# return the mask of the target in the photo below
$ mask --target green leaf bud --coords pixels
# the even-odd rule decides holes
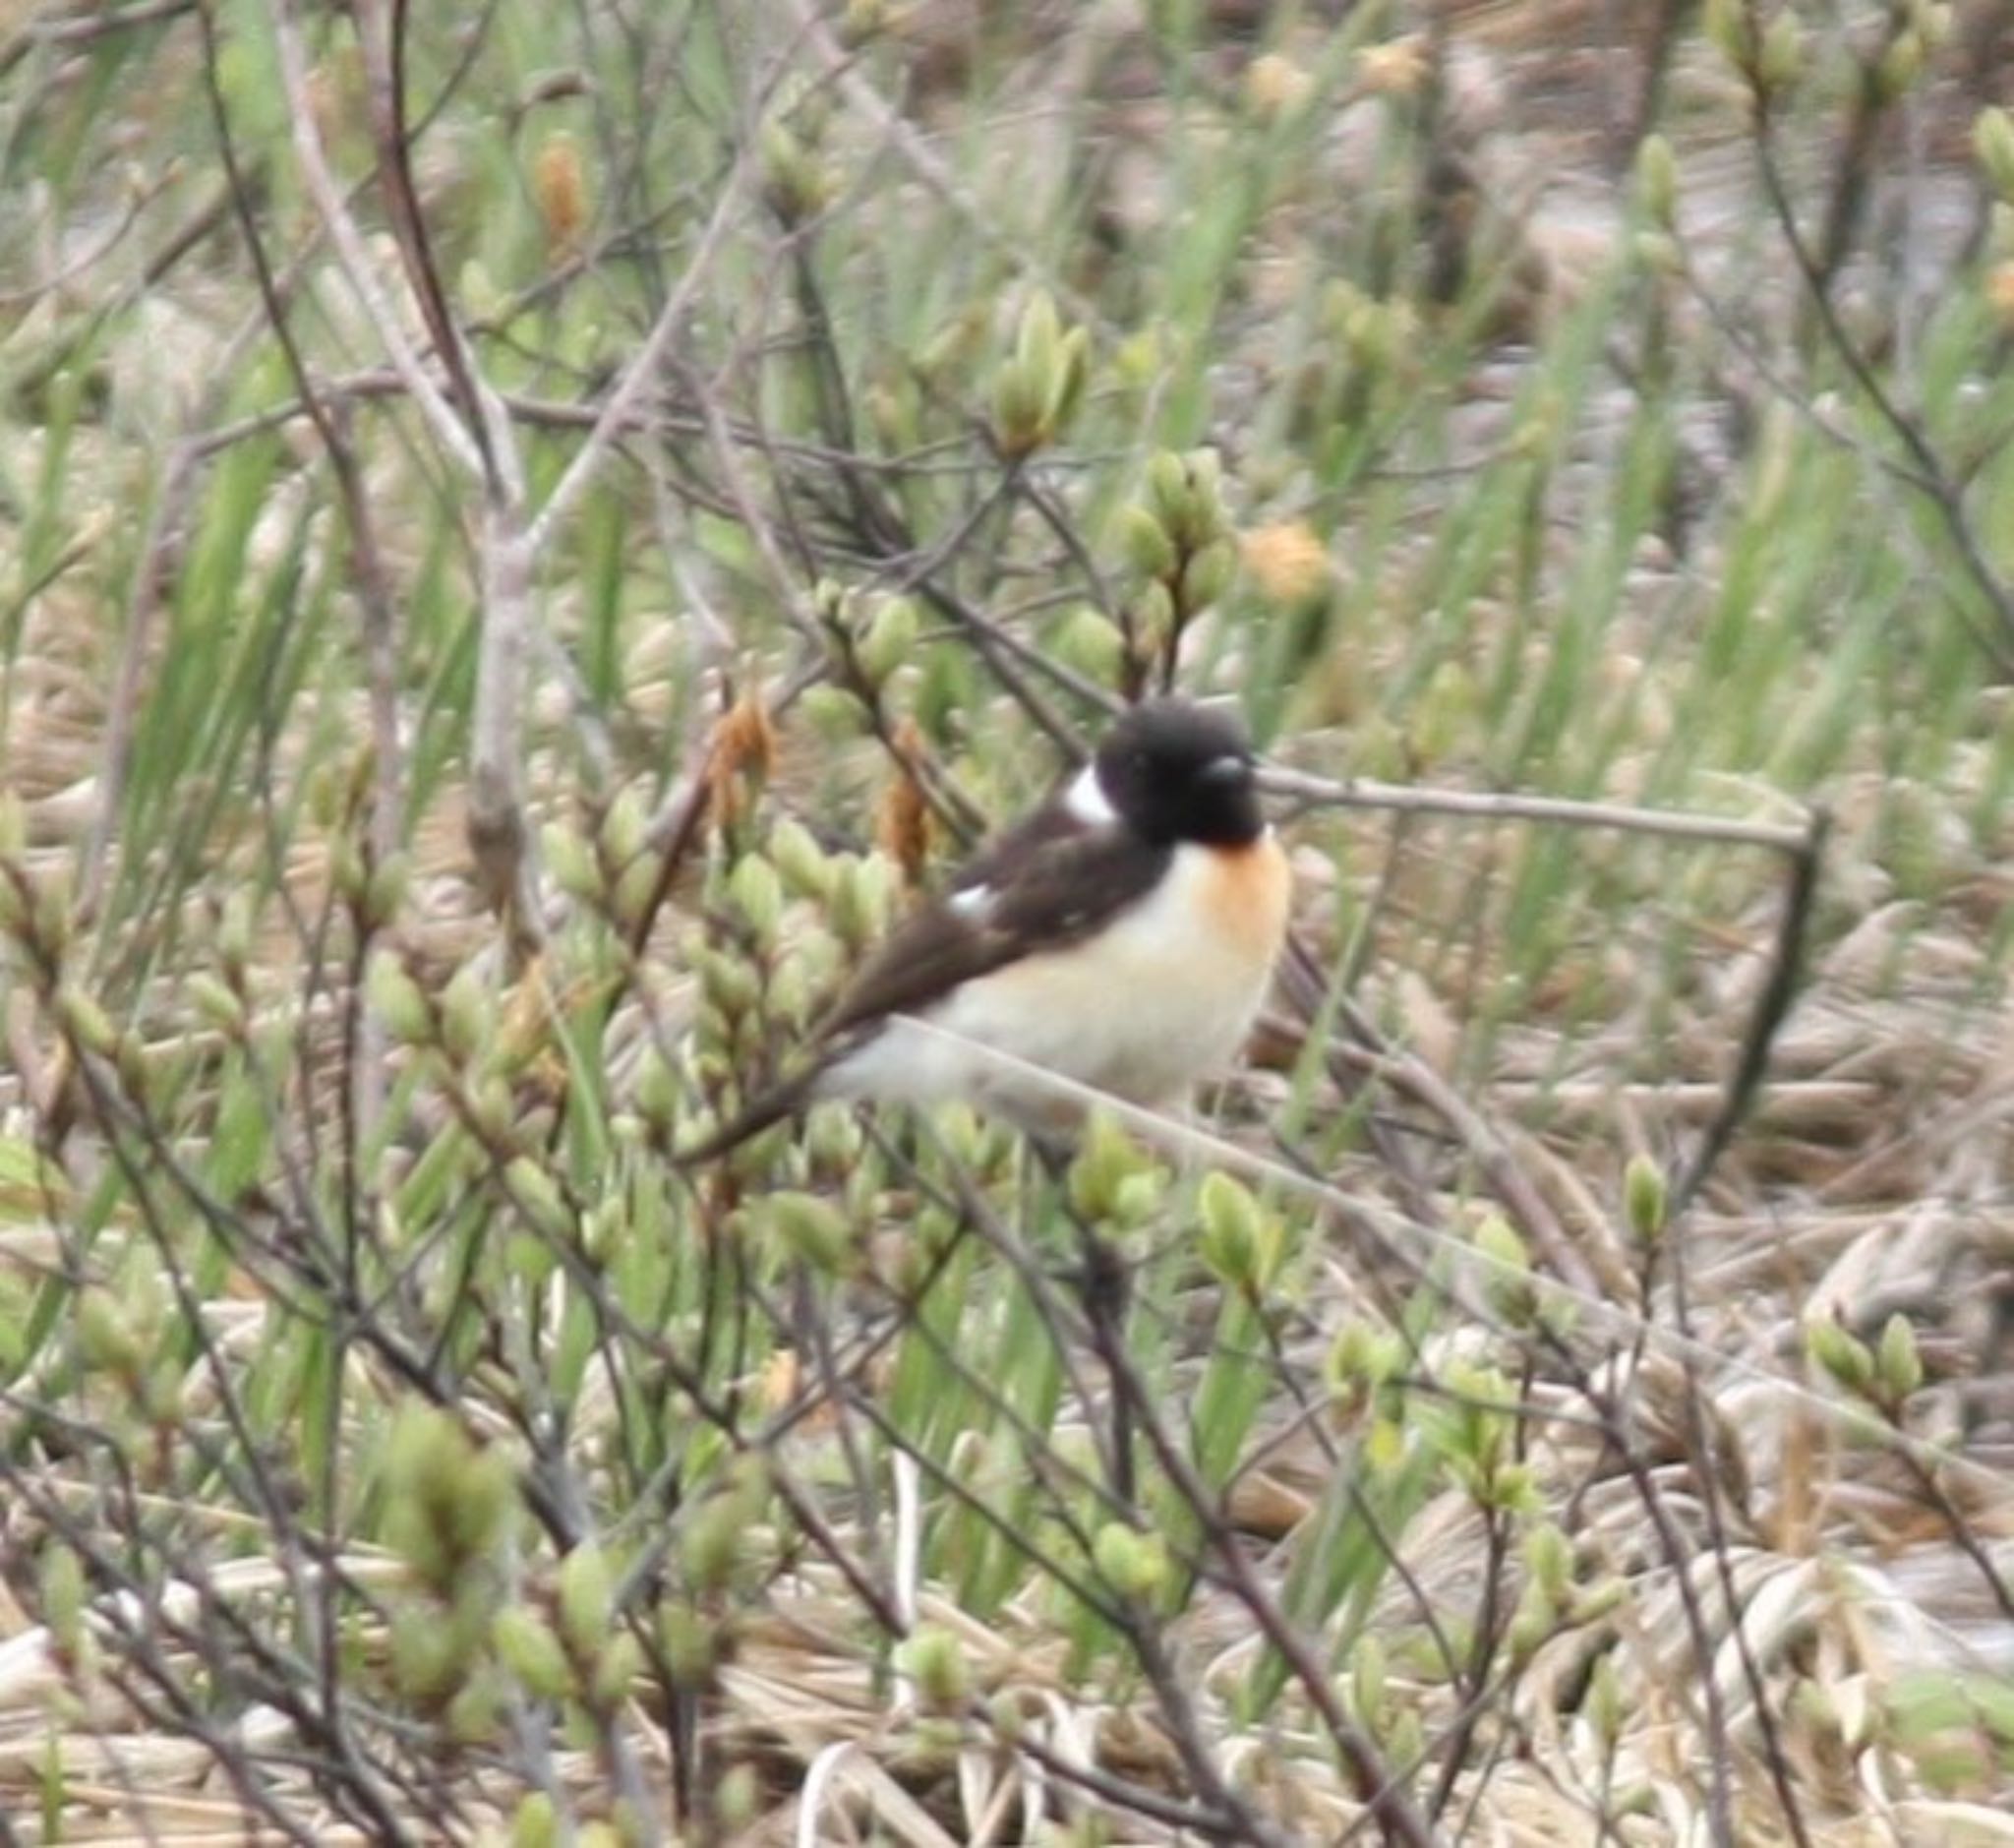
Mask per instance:
[[[708,1003],[724,1020],[732,1022],[751,1013],[757,1007],[762,991],[761,974],[739,955],[725,951],[707,949],[694,952],[691,961],[700,981],[701,992]]]
[[[1181,455],[1162,449],[1155,453],[1147,463],[1146,478],[1150,510],[1169,534],[1180,533],[1189,516],[1191,496],[1189,472]]]
[[[574,1546],[562,1562],[559,1575],[558,1597],[561,1630],[569,1650],[581,1658],[591,1657],[606,1640],[615,1617],[614,1576],[606,1554],[598,1542],[589,1538]]]
[[[1790,88],[1801,75],[1805,59],[1802,28],[1794,13],[1786,7],[1777,12],[1763,30],[1752,73],[1757,89],[1766,95],[1774,95]]]
[[[488,1044],[496,1010],[488,985],[471,962],[458,969],[439,994],[441,1038],[444,1047],[456,1063],[466,1065]]]
[[[1485,1215],[1477,1225],[1473,1237],[1474,1248],[1484,1257],[1492,1273],[1518,1278],[1528,1277],[1531,1267],[1529,1252],[1523,1240],[1502,1214],[1492,1212]]]
[[[573,1675],[566,1651],[556,1633],[536,1611],[524,1604],[509,1604],[499,1610],[492,1621],[490,1641],[504,1669],[534,1698],[549,1700],[563,1699],[572,1691]]]
[[[620,790],[603,814],[599,831],[600,850],[607,864],[619,869],[628,866],[644,853],[648,843],[649,821],[641,797],[633,785]]]
[[[481,1139],[493,1146],[504,1144],[510,1138],[514,1123],[515,1108],[509,1087],[500,1072],[491,1071],[479,1075],[463,1095],[472,1127]]]
[[[1620,1576],[1612,1576],[1591,1586],[1572,1586],[1565,1601],[1569,1621],[1580,1626],[1601,1623],[1632,1598],[1632,1585]]]
[[[409,1622],[392,1624],[389,1635],[391,1672],[394,1684],[408,1699],[426,1707],[441,1707],[464,1683],[470,1664],[470,1652],[449,1624]]]
[[[142,1338],[120,1301],[102,1286],[87,1286],[75,1299],[74,1311],[79,1352],[86,1367],[129,1378],[137,1374],[144,1354]]]
[[[1058,366],[1062,333],[1060,321],[1053,301],[1045,289],[1036,289],[1024,307],[1017,328],[1015,360],[1031,378],[1046,383]]]
[[[855,646],[855,662],[870,686],[879,688],[899,670],[909,663],[915,652],[920,624],[918,610],[914,600],[905,596],[889,596],[881,602]]]
[[[723,1495],[710,1498],[692,1508],[680,1539],[680,1552],[687,1581],[698,1591],[716,1591],[726,1587],[748,1551],[744,1512],[737,1497]]]
[[[31,939],[50,960],[61,961],[71,941],[74,922],[73,881],[69,865],[63,864],[45,870],[33,883],[29,899]],[[12,879],[0,881],[11,901],[16,897]]]
[[[1151,579],[1167,580],[1176,574],[1180,561],[1175,546],[1161,520],[1147,507],[1130,503],[1119,510],[1120,536],[1129,562],[1140,574]]]
[[[1604,1652],[1594,1661],[1581,1710],[1598,1739],[1611,1748],[1620,1740],[1629,1712],[1612,1655]]]
[[[1133,600],[1134,624],[1137,641],[1145,644],[1150,652],[1154,652],[1173,629],[1176,610],[1174,595],[1167,583],[1154,578],[1144,585]]]
[[[800,1029],[808,1025],[815,1000],[822,998],[814,994],[804,958],[793,955],[778,965],[771,975],[768,990],[769,1013],[778,1020]]]
[[[243,887],[235,887],[224,899],[219,915],[214,942],[218,960],[226,979],[235,987],[241,987],[253,953],[255,934],[254,902]]]
[[[897,877],[893,864],[880,854],[845,861],[832,892],[828,919],[835,933],[849,948],[858,950],[878,937],[885,929]]]
[[[769,1195],[750,1209],[767,1228],[773,1230],[796,1256],[814,1269],[830,1274],[850,1266],[857,1253],[853,1227],[845,1215],[826,1197],[786,1189]]]
[[[1703,17],[1703,30],[1709,42],[1744,76],[1750,75],[1755,56],[1756,36],[1750,9],[1751,0],[1707,0]]]
[[[1086,1221],[1098,1222],[1112,1219],[1121,1183],[1152,1165],[1150,1159],[1107,1112],[1095,1110],[1067,1177],[1072,1206]]]
[[[1496,1510],[1526,1516],[1536,1515],[1542,1505],[1536,1472],[1531,1464],[1518,1461],[1499,1462],[1491,1472],[1487,1486],[1486,1505]]]
[[[787,227],[800,224],[822,210],[834,192],[834,183],[804,144],[788,127],[773,118],[762,125],[759,138],[763,161],[764,193],[772,209]]]
[[[973,1683],[972,1669],[961,1639],[955,1633],[939,1625],[922,1624],[898,1647],[897,1664],[913,1681],[923,1711],[952,1714],[962,1711],[971,1698]]]
[[[599,1200],[585,1212],[581,1221],[580,1237],[582,1255],[596,1268],[605,1267],[623,1248],[631,1228],[627,1203],[620,1192],[612,1192]]]
[[[66,984],[57,990],[54,1005],[56,1017],[66,1036],[87,1050],[111,1059],[117,1053],[120,1036],[109,1016],[95,999],[81,989]]]
[[[618,1630],[604,1639],[595,1658],[590,1699],[603,1713],[613,1710],[624,1700],[643,1672],[644,1660],[641,1646],[627,1630]]]
[[[1572,1568],[1572,1544],[1563,1528],[1548,1519],[1536,1523],[1525,1537],[1522,1548],[1534,1582],[1555,1600],[1570,1586]]]
[[[598,898],[604,889],[601,870],[588,844],[574,826],[564,820],[547,823],[540,833],[542,857],[558,888],[568,896],[580,900]]]
[[[628,863],[619,875],[608,901],[612,915],[626,925],[640,921],[658,893],[661,869],[650,857],[642,857]]]
[[[361,844],[348,835],[335,838],[329,850],[328,866],[331,886],[352,909],[362,910],[366,898],[368,878],[367,864]]]
[[[1054,370],[1045,420],[1052,435],[1067,429],[1083,398],[1089,376],[1090,338],[1088,329],[1080,326],[1071,328],[1062,339],[1058,363]]]
[[[1626,1214],[1631,1234],[1639,1243],[1647,1245],[1657,1241],[1665,1228],[1668,1200],[1666,1180],[1662,1167],[1647,1156],[1638,1154],[1631,1157],[1625,1170],[1624,1191]]]
[[[1170,1564],[1165,1542],[1159,1535],[1145,1533],[1116,1520],[1100,1527],[1093,1542],[1094,1563],[1101,1578],[1124,1599],[1141,1602],[1155,1596],[1169,1581]]]
[[[2014,120],[2004,108],[1993,107],[1981,111],[1973,123],[1972,143],[1975,158],[1991,187],[2002,203],[2014,206]]]
[[[1909,1321],[1901,1313],[1894,1313],[1887,1320],[1875,1353],[1875,1371],[1880,1385],[1890,1403],[1899,1405],[1920,1388],[1924,1379],[1924,1369],[1915,1332]]]
[[[1651,134],[1644,137],[1638,148],[1635,165],[1636,193],[1647,220],[1659,230],[1670,232],[1676,223],[1677,182],[1676,160],[1670,142],[1662,134]]]
[[[191,973],[185,980],[185,988],[200,1018],[208,1025],[233,1038],[242,1034],[246,1024],[244,1005],[237,991],[207,972],[199,970]]]
[[[1923,36],[1915,30],[1905,30],[1894,37],[1884,49],[1873,74],[1873,87],[1877,98],[1884,103],[1892,103],[1907,93],[1921,77],[1925,61],[1925,46]]]
[[[1805,1326],[1807,1351],[1815,1364],[1841,1386],[1858,1395],[1865,1395],[1874,1381],[1874,1360],[1866,1346],[1831,1316],[1820,1313],[1809,1316]]]
[[[1047,437],[1046,414],[1047,394],[1040,382],[1033,378],[1017,359],[1004,361],[993,376],[992,424],[995,443],[1001,453],[1010,459],[1026,456],[1040,447]]]
[[[1124,640],[1120,628],[1094,606],[1080,605],[1064,619],[1056,631],[1050,651],[1060,663],[1096,684],[1116,681],[1123,661]]]
[[[1524,1585],[1505,1635],[1505,1639],[1510,1660],[1515,1663],[1525,1663],[1543,1643],[1558,1631],[1560,1620],[1558,1603],[1552,1593],[1535,1579]]]
[[[767,854],[791,894],[823,900],[831,889],[835,864],[804,825],[794,818],[786,817],[774,824],[766,844]]]
[[[85,1640],[84,1618],[87,1600],[87,1582],[81,1558],[73,1548],[52,1537],[45,1542],[38,1562],[37,1582],[40,1617],[61,1655],[73,1660],[80,1654]]]
[[[658,1617],[659,1641],[670,1669],[681,1680],[691,1684],[704,1680],[719,1657],[727,1635],[724,1627],[682,1603],[667,1604]]]
[[[1954,10],[1949,0],[1907,0],[1907,14],[1910,26],[1923,39],[1927,49],[1934,51],[1942,48],[1950,39],[1955,24]]]
[[[1219,1170],[1206,1176],[1197,1197],[1202,1224],[1200,1252],[1206,1265],[1225,1285],[1255,1296],[1267,1288],[1279,1255],[1279,1230],[1250,1192],[1232,1176]]]
[[[1508,1322],[1520,1326],[1530,1323],[1537,1308],[1537,1293],[1533,1284],[1530,1255],[1522,1238],[1502,1215],[1494,1212],[1486,1215],[1476,1228],[1472,1243],[1486,1264],[1481,1284],[1487,1297]]]
[[[434,1038],[433,1016],[422,990],[396,956],[383,952],[373,955],[366,976],[366,998],[393,1038],[407,1044],[428,1044]]]
[[[781,875],[766,857],[748,853],[738,860],[728,877],[727,888],[731,904],[758,946],[766,950],[775,944],[785,903]]]
[[[634,1106],[654,1129],[663,1129],[672,1123],[680,1108],[680,1090],[672,1068],[654,1045],[646,1050],[638,1066],[634,1094]]]
[[[563,1838],[558,1812],[552,1797],[546,1791],[532,1791],[520,1800],[511,1818],[509,1842],[511,1848],[560,1848]]]
[[[489,1554],[500,1541],[516,1501],[516,1472],[510,1455],[500,1447],[477,1447],[469,1442],[467,1459],[457,1473],[454,1496],[448,1511],[451,1536],[465,1558]]]
[[[1354,1320],[1343,1324],[1331,1347],[1327,1365],[1328,1378],[1336,1386],[1370,1390],[1380,1388],[1403,1372],[1407,1358],[1402,1337],[1364,1320]]]
[[[864,1152],[864,1132],[850,1111],[840,1108],[813,1109],[807,1119],[804,1144],[813,1166],[825,1172],[850,1173],[859,1168]]]
[[[541,1236],[560,1241],[570,1241],[573,1231],[573,1219],[557,1179],[541,1162],[529,1156],[516,1156],[505,1166],[504,1179],[513,1201]]]
[[[378,861],[369,870],[359,905],[360,916],[365,926],[374,931],[385,928],[395,921],[405,902],[410,884],[411,869],[409,858],[403,852],[394,852]]]
[[[1237,566],[1237,552],[1228,538],[1218,537],[1208,541],[1185,562],[1181,575],[1179,601],[1185,613],[1192,615],[1214,603],[1230,585]]]
[[[1166,1176],[1158,1166],[1150,1166],[1124,1177],[1113,1192],[1108,1218],[1113,1226],[1124,1228],[1142,1225],[1153,1220],[1161,1209],[1167,1194]]]

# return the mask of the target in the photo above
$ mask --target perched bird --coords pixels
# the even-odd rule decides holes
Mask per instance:
[[[1238,1052],[1265,995],[1286,926],[1290,879],[1285,856],[1260,811],[1251,747],[1239,723],[1223,713],[1170,697],[1133,706],[1107,732],[1089,766],[962,867],[944,892],[892,930],[816,1028],[805,1067],[679,1158],[683,1164],[712,1159],[817,1099],[862,1099],[922,1103],[958,1098],[1041,1132],[1066,1126],[1079,1107],[1040,1080],[1049,1072],[1141,1104],[1164,1104]]]

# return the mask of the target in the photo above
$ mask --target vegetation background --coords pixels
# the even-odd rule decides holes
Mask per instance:
[[[402,0],[15,0],[0,9],[0,1842],[1986,1842],[2014,1840],[2014,1069],[2006,981],[2014,771],[2014,157],[2007,0],[575,0],[413,7]],[[772,1062],[905,894],[1069,764],[1121,697],[1163,683],[1237,698],[1268,752],[1299,874],[1297,940],[1251,1066],[1184,1126],[1102,1120],[1066,1173],[972,1116],[819,1113],[696,1175],[669,1156]]]

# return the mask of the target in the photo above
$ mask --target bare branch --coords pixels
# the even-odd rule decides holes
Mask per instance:
[[[305,51],[294,15],[294,0],[267,0],[267,13],[274,34],[293,145],[306,184],[352,292],[443,453],[479,482],[487,475],[479,447],[430,375],[381,286],[361,231],[335,180],[322,143],[309,90]]]
[[[617,438],[628,425],[644,392],[656,382],[698,292],[741,209],[753,163],[746,153],[736,156],[722,182],[710,215],[688,257],[684,268],[641,345],[607,397],[583,443],[528,527],[528,544],[534,561],[547,550],[613,452]]]
[[[1433,789],[1355,778],[1339,780],[1270,766],[1261,772],[1262,786],[1271,793],[1312,806],[1374,808],[1403,813],[1451,815],[1488,821],[1516,820],[1617,830],[1658,837],[1768,848],[1794,856],[1806,850],[1807,828],[1728,819],[1699,813],[1549,797]]]

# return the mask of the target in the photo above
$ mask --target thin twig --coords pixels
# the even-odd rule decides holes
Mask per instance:
[[[1457,816],[1496,821],[1515,820],[1608,829],[1667,838],[1768,848],[1797,856],[1807,845],[1808,827],[1730,819],[1699,813],[1560,798],[1422,788],[1360,778],[1339,780],[1270,766],[1261,772],[1260,782],[1266,791],[1311,807],[1333,806]]]
[[[1754,147],[1765,195],[1779,230],[1805,283],[1831,347],[1877,415],[1909,456],[1925,495],[1953,544],[1966,572],[1996,617],[2001,632],[1998,659],[2003,668],[2014,658],[2014,593],[1992,566],[1964,507],[1962,492],[1950,481],[1942,460],[1919,420],[1909,415],[1891,395],[1870,361],[1842,321],[1823,274],[1801,233],[1775,147],[1774,115],[1766,99],[1758,96],[1754,111]]]
[[[1669,1216],[1675,1220],[1696,1196],[1745,1120],[1766,1072],[1770,1049],[1797,994],[1825,845],[1831,824],[1828,810],[1814,810],[1800,846],[1792,853],[1792,869],[1769,970],[1760,991],[1720,1109],[1701,1144],[1671,1193]]]
[[[719,188],[713,208],[676,285],[663,304],[648,334],[604,401],[588,435],[528,527],[527,540],[532,560],[540,558],[613,453],[618,435],[627,427],[647,387],[659,378],[702,283],[707,277],[732,227],[738,222],[749,183],[752,161],[744,153],[734,158]]]
[[[481,450],[432,377],[379,282],[361,229],[335,180],[320,136],[310,91],[305,52],[294,16],[294,0],[267,0],[267,11],[273,30],[293,145],[305,183],[353,294],[442,452],[477,482],[486,478]]]

